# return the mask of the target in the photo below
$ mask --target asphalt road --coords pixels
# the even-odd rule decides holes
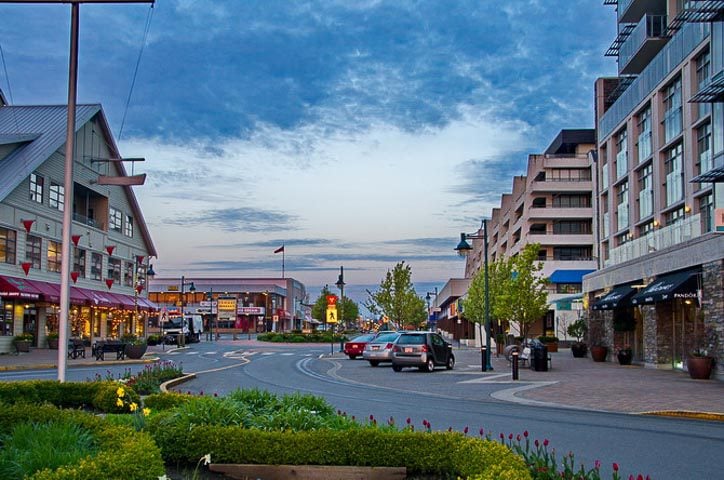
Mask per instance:
[[[617,462],[625,475],[641,473],[657,480],[704,479],[722,478],[724,467],[724,427],[723,423],[530,406],[496,400],[490,397],[491,393],[513,387],[507,383],[481,382],[483,376],[471,366],[458,364],[452,372],[440,369],[430,374],[408,369],[396,374],[388,365],[374,368],[362,360],[351,361],[338,353],[330,359],[330,345],[269,345],[240,350],[229,342],[198,343],[185,350],[163,352],[160,357],[182,363],[185,372],[196,372],[196,378],[179,386],[180,391],[223,395],[237,388],[261,388],[280,394],[300,392],[323,396],[336,408],[365,422],[371,414],[381,423],[393,417],[397,424],[405,423],[408,416],[415,428],[422,428],[423,419],[429,421],[435,430],[453,429],[459,431],[468,426],[470,435],[477,435],[480,428],[495,435],[529,431],[532,438],[547,439],[560,455],[573,451],[578,462],[583,461],[589,468],[597,460],[601,461],[604,472],[610,472],[612,463]],[[129,366],[99,366],[68,369],[68,380],[85,380],[93,377],[95,373],[117,375]],[[0,379],[55,378],[55,370],[42,371],[2,372]],[[130,367],[134,372],[144,367],[136,365]],[[606,392],[591,392],[602,395]]]

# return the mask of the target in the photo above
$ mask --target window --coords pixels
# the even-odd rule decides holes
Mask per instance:
[[[78,272],[80,278],[86,278],[86,251],[82,249],[76,247],[74,248],[73,265],[73,271]]]
[[[108,263],[107,274],[106,278],[114,280],[114,282],[120,283],[121,279],[121,265],[122,263],[120,259],[113,258],[109,258]]]
[[[638,196],[639,204],[639,219],[645,218],[653,214],[653,168],[652,164],[649,164],[638,171],[638,182],[639,192]]]
[[[667,213],[665,216],[666,225],[668,226],[676,223],[685,219],[685,207],[682,207]]]
[[[711,81],[711,75],[710,54],[708,50],[699,56],[696,60],[697,79],[698,91],[700,91],[709,85]],[[711,103],[698,103],[698,118],[702,118],[711,113]]]
[[[617,231],[623,230],[629,226],[629,214],[628,191],[628,181],[626,181],[617,186]]]
[[[665,160],[666,186],[666,206],[670,206],[679,201],[683,198],[684,188],[682,153],[682,145],[678,144],[667,152]]]
[[[134,230],[133,217],[130,215],[126,215],[125,218],[124,231],[124,235],[128,237],[133,237]]]
[[[646,159],[651,155],[652,147],[651,114],[651,109],[648,105],[637,117],[638,137],[638,143],[637,147],[638,151],[638,162],[640,163]]]
[[[109,212],[109,225],[111,230],[121,233],[122,229],[122,214],[120,210],[110,207]]]
[[[31,263],[32,268],[39,269],[41,268],[41,264],[42,238],[32,235],[27,235],[26,240],[26,245],[25,260]]]
[[[556,285],[556,293],[561,294],[573,294],[582,292],[582,283],[560,283]]]
[[[554,260],[574,261],[589,260],[592,258],[592,247],[577,246],[575,247],[554,247]]]
[[[30,200],[42,204],[43,202],[43,193],[44,179],[40,176],[35,173],[30,173],[30,182],[29,186]]]
[[[547,181],[564,181],[568,182],[587,181],[591,181],[591,171],[587,168],[572,168],[568,169],[564,168],[557,168],[549,171],[547,175]]]
[[[626,232],[616,237],[616,245],[619,246],[623,245],[627,243],[633,239],[631,234],[630,232]]]
[[[628,172],[627,137],[627,132],[625,129],[616,135],[616,146],[617,150],[616,159],[616,178],[619,179],[625,176]]]
[[[537,197],[532,200],[532,208],[545,208],[546,206],[546,198],[542,197]]]
[[[62,211],[64,210],[64,186],[51,182],[49,193],[49,203],[50,207]]]
[[[608,166],[609,168],[608,162],[606,157],[604,157],[604,161],[601,165],[601,188],[602,190],[606,190],[608,188],[609,184],[609,173]]]
[[[0,263],[5,263],[15,265],[16,263],[16,231],[4,228],[0,228]]]
[[[577,194],[561,194],[563,195],[558,195],[553,198],[553,208],[591,208],[591,196],[588,194],[583,195]]]
[[[546,224],[542,223],[535,223],[537,224],[532,224],[529,229],[529,234],[534,235],[542,235],[546,234]]]
[[[125,267],[123,281],[125,286],[135,286],[133,285],[134,273],[134,263],[132,262],[126,262]]]
[[[553,227],[553,234],[591,234],[591,220],[573,220],[571,221],[560,221],[554,222]]]
[[[681,80],[677,79],[665,89],[664,94],[664,120],[663,120],[665,136],[665,142],[668,143],[681,133],[682,129],[682,103]]]
[[[96,280],[102,280],[102,255],[99,253],[91,253],[91,279]]]
[[[699,174],[705,173],[712,169],[713,165],[711,151],[711,126],[708,122],[697,129],[697,151],[699,170]]]
[[[701,217],[701,222],[702,232],[708,232],[713,231],[713,198],[711,194],[704,196],[699,199],[699,209]]]
[[[61,244],[55,241],[50,240],[48,241],[47,260],[47,268],[49,272],[53,272],[60,273],[61,269]]]
[[[650,220],[650,221],[638,227],[639,237],[641,237],[649,234],[655,230],[656,226],[654,220]]]

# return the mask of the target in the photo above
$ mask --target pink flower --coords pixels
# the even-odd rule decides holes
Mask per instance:
[[[601,464],[600,460],[595,460],[594,464],[594,468],[598,470],[601,466]]]
[[[526,429],[523,433],[523,435],[526,439],[529,435],[529,433]]]
[[[539,440],[537,439],[535,439],[534,444],[537,447],[539,447]]]
[[[513,435],[511,432],[508,437],[509,440],[512,440],[513,439]]]
[[[407,417],[406,422],[408,425],[411,423],[411,418],[409,417]]]
[[[516,437],[517,442],[520,442],[521,440],[521,436],[519,433]]]
[[[479,431],[479,434],[482,438],[484,435],[484,428],[481,427]]]
[[[618,472],[619,470],[619,466],[618,464],[614,462],[613,465],[613,470],[614,472]]]
[[[544,439],[543,443],[544,447],[547,447],[549,445],[549,441],[548,439]]]
[[[463,431],[466,436],[469,430],[468,426],[465,426],[463,430]]]

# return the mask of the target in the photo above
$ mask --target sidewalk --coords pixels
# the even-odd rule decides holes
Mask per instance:
[[[510,387],[498,391],[493,398],[514,403],[625,413],[653,414],[688,417],[724,421],[724,380],[692,380],[686,372],[644,368],[640,366],[622,366],[613,362],[597,363],[588,358],[575,359],[567,348],[552,354],[552,368],[545,372],[536,372],[527,367],[519,368],[519,381],[512,381],[511,364],[503,358],[493,355],[491,361],[494,371],[483,373],[480,368],[481,356],[479,349],[455,348],[456,371],[480,372],[480,381],[486,383],[499,383]],[[30,353],[0,355],[0,371],[36,368],[57,368],[58,350],[32,349]],[[67,359],[68,368],[79,365],[134,364],[155,361],[159,352],[171,350],[174,346],[150,346],[144,358],[139,360],[116,360],[112,354],[106,356],[107,360],[97,361],[90,355],[90,348],[86,348],[86,358]],[[284,344],[270,344],[253,340],[237,341],[247,348],[280,347]],[[346,358],[335,350],[335,357]]]

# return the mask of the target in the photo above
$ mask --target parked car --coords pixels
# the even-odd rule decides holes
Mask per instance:
[[[363,358],[369,362],[372,367],[377,367],[382,362],[390,362],[392,359],[392,349],[396,340],[400,337],[400,332],[389,332],[387,331],[378,333],[376,337],[368,342],[363,352]]]
[[[343,351],[349,358],[353,360],[362,355],[364,349],[368,342],[374,338],[375,338],[375,334],[363,334],[359,335],[344,343]]]
[[[441,335],[431,332],[419,331],[421,332],[405,332],[401,334],[394,346],[392,353],[392,367],[395,372],[400,372],[403,367],[417,367],[422,371],[432,372],[436,366],[444,366],[449,370],[454,369],[455,359],[452,349],[452,345],[443,339]]]

